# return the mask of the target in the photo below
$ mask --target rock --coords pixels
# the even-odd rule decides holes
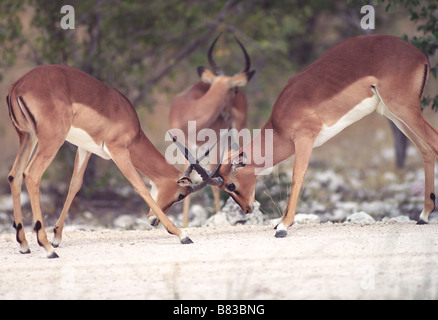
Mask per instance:
[[[211,217],[202,225],[205,226],[227,226],[240,224],[255,225],[260,225],[264,224],[264,217],[262,213],[259,208],[261,204],[256,201],[254,204],[254,211],[250,214],[245,214],[241,209],[239,205],[230,197],[227,201],[222,210]]]
[[[153,229],[153,228],[147,220],[146,218],[139,218],[129,215],[121,215],[114,219],[113,223],[114,227],[124,230],[146,230]]]
[[[312,214],[308,214],[298,213],[300,214],[296,214],[294,219],[294,223],[299,224],[319,224],[320,222],[320,218],[318,215]]]
[[[220,211],[209,218],[209,219],[202,225],[206,227],[217,226],[222,227],[231,225],[227,218],[226,213],[221,211]]]
[[[386,215],[390,215],[394,212],[398,212],[398,203],[390,199],[386,201],[381,201],[377,200],[375,201],[365,202],[360,205],[362,211],[364,211],[375,217],[381,217]]]
[[[340,202],[336,204],[336,208],[339,209],[341,209],[346,212],[351,213],[358,212],[359,208],[359,204],[358,202],[348,201],[343,201],[345,202]]]
[[[387,217],[385,217],[381,220],[384,222],[390,223],[394,223],[413,222],[408,216],[403,216],[399,215],[391,218]]]
[[[9,222],[11,220],[10,216],[6,213],[4,212],[0,212],[0,222]]]
[[[40,203],[41,209],[43,213],[51,216],[56,215],[56,208],[54,196],[51,196],[47,194],[40,194]]]
[[[131,229],[135,222],[135,218],[129,215],[121,215],[114,219],[113,224],[115,227],[126,230],[127,229]]]
[[[352,214],[347,217],[345,223],[360,223],[365,224],[374,223],[375,221],[376,220],[367,213],[363,211],[361,211]]]
[[[12,195],[10,194],[3,194],[5,195],[0,195],[0,210],[3,211],[13,211],[13,206]],[[20,198],[22,207],[23,206],[26,205],[28,202],[29,204],[29,197],[27,193],[23,192],[21,192]]]
[[[208,217],[208,213],[206,209],[202,206],[198,204],[196,204],[191,206],[189,213],[189,219],[190,219],[189,223],[189,227],[197,227],[201,226],[207,221]]]
[[[280,222],[281,224],[282,218],[282,217],[278,218],[270,219],[268,221],[268,225],[275,226],[277,226]]]
[[[342,176],[338,174],[333,170],[329,169],[330,170],[320,171],[314,176],[315,181],[321,186],[321,185],[325,187],[327,189],[333,192],[335,192],[338,190],[344,189],[346,185],[347,185]]]
[[[385,172],[382,177],[386,183],[397,183],[398,178],[396,174],[392,172]]]

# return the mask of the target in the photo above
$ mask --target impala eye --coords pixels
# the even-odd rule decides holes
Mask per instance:
[[[180,201],[184,199],[185,197],[185,195],[181,194],[179,194],[177,202],[178,201]]]
[[[230,192],[234,192],[236,188],[235,184],[233,183],[232,183],[228,185],[227,188]]]

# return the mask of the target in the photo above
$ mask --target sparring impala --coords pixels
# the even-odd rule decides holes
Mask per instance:
[[[9,177],[14,209],[14,226],[21,253],[30,253],[24,233],[20,200],[23,178],[29,194],[38,244],[44,248],[49,258],[58,257],[53,247],[57,247],[61,241],[64,221],[72,201],[82,184],[85,168],[92,152],[105,159],[112,159],[124,175],[149,206],[169,233],[177,235],[182,243],[192,243],[190,239],[168,219],[164,212],[175,202],[180,201],[190,193],[200,189],[203,185],[193,185],[189,177],[165,161],[164,157],[152,144],[141,129],[137,113],[126,97],[116,90],[81,71],[70,67],[57,65],[37,66],[10,86],[7,98],[10,117],[19,137],[20,146]],[[78,147],[73,173],[66,201],[54,229],[54,237],[51,244],[48,240],[44,226],[40,204],[39,187],[42,175],[66,140]],[[156,199],[153,199],[137,170],[154,182],[157,188]],[[31,156],[36,146],[35,155]]]
[[[274,104],[271,115],[260,134],[237,152],[229,152],[214,178],[207,177],[206,182],[216,184],[229,193],[246,213],[252,212],[257,169],[257,164],[251,161],[251,155],[264,149],[266,132],[272,132],[273,154],[273,165],[277,164],[295,154],[291,193],[281,222],[276,227],[276,237],[286,237],[287,228],[293,224],[296,207],[313,148],[320,146],[348,126],[375,111],[393,121],[417,147],[423,159],[425,176],[425,197],[424,208],[420,215],[418,224],[427,223],[429,215],[435,209],[434,174],[435,159],[438,155],[438,131],[423,117],[420,104],[429,75],[429,62],[427,57],[420,51],[400,38],[386,35],[371,35],[355,37],[344,41],[329,50],[312,64],[289,80]]]
[[[209,47],[207,57],[212,70],[202,67],[198,67],[198,73],[201,79],[199,82],[177,95],[173,99],[169,116],[169,124],[171,129],[179,129],[183,131],[185,135],[187,144],[187,137],[191,134],[196,136],[197,132],[205,128],[211,129],[215,131],[218,138],[220,129],[235,129],[240,130],[246,127],[247,111],[247,102],[245,94],[239,87],[246,85],[253,75],[255,71],[250,71],[250,58],[243,44],[236,37],[235,39],[242,50],[245,60],[245,67],[234,76],[226,76],[213,59],[213,51],[220,34],[219,34]],[[189,196],[184,199],[183,218],[183,226],[187,226],[188,222],[188,214],[190,203]],[[213,188],[216,211],[220,211],[219,196],[219,188]],[[190,132],[189,121],[196,121],[196,132]],[[196,144],[201,145],[205,142],[196,141]],[[217,158],[212,162],[216,163]]]

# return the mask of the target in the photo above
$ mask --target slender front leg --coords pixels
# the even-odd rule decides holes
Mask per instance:
[[[62,233],[65,219],[67,215],[68,211],[75,196],[82,186],[84,173],[91,155],[91,153],[82,149],[78,147],[76,154],[74,167],[72,176],[66,200],[62,210],[59,218],[55,225],[54,230],[54,237],[51,242],[54,248],[58,247],[62,239]]]
[[[192,243],[191,239],[185,235],[185,233],[175,226],[157,204],[151,196],[146,186],[132,163],[128,149],[122,147],[118,148],[111,148],[108,146],[110,152],[113,160],[124,175],[153,211],[168,232],[178,236],[181,243],[185,244]]]
[[[182,227],[184,228],[188,227],[189,218],[190,202],[191,197],[192,196],[188,195],[184,198],[183,206],[183,210]],[[184,167],[184,172],[186,171],[189,166],[189,162],[185,162]]]
[[[217,212],[221,211],[220,200],[220,189],[218,187],[212,186],[213,196],[214,194],[215,207],[215,211]]]
[[[293,224],[294,218],[296,212],[296,208],[298,201],[301,189],[303,183],[310,159],[312,151],[314,140],[314,138],[302,137],[294,140],[295,148],[295,157],[293,170],[292,187],[287,207],[282,218],[282,222],[276,227],[276,232],[275,237],[280,238],[287,236],[287,228]]]
[[[218,187],[212,186],[212,188],[215,204],[215,209],[216,213],[220,211],[221,211],[220,200],[220,190]],[[216,165],[214,164],[212,164],[210,168],[212,172],[215,169]],[[220,161],[219,158],[218,161]],[[238,138],[233,138],[236,139]]]

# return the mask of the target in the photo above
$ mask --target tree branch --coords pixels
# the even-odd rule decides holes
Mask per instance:
[[[142,100],[143,100],[150,88],[155,84],[162,78],[171,71],[172,68],[176,65],[183,59],[193,52],[197,47],[212,36],[216,30],[217,26],[223,21],[226,14],[229,8],[233,6],[236,0],[228,0],[217,16],[215,20],[209,24],[208,30],[198,37],[188,45],[179,52],[174,59],[171,59],[169,64],[168,64],[162,69],[148,80],[142,90],[131,100],[134,106]]]

